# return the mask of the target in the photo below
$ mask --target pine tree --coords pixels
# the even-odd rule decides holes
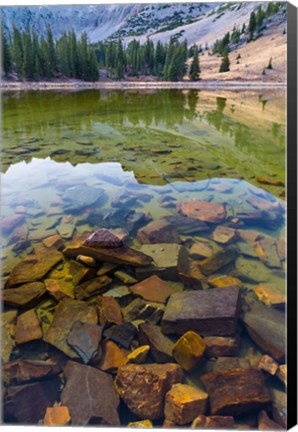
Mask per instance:
[[[190,80],[195,81],[196,81],[200,79],[200,72],[201,72],[200,68],[198,51],[198,47],[196,46],[194,51],[194,55],[193,60],[191,64],[190,71]]]
[[[256,19],[254,11],[252,11],[250,15],[250,18],[248,27],[248,31],[250,35],[250,39],[252,39],[254,31],[255,31],[256,27]]]
[[[47,78],[53,78],[56,74],[57,70],[57,66],[55,48],[53,36],[50,26],[48,26],[47,30],[46,49],[45,53],[46,65],[46,74]]]
[[[2,33],[1,39],[2,37],[2,42],[3,68],[5,74],[7,74],[11,72],[12,70],[12,65],[11,48],[8,42],[7,35],[4,33],[3,26],[1,31]]]
[[[228,52],[226,51],[223,56],[219,71],[220,72],[226,72],[230,70],[230,62],[228,54]]]
[[[122,42],[120,38],[119,37],[117,45],[116,60],[116,79],[122,79],[124,75],[124,52]]]
[[[18,76],[21,77],[23,76],[23,57],[24,53],[23,48],[23,43],[21,34],[14,24],[13,29],[13,34],[12,51],[12,55],[14,67],[14,69]]]
[[[30,79],[34,78],[34,62],[33,51],[31,35],[30,29],[28,26],[25,32],[23,32],[23,57],[22,72],[22,76],[25,78],[30,80]]]
[[[161,76],[162,74],[165,62],[165,51],[163,46],[161,42],[159,41],[158,41],[156,46],[155,55],[155,68],[154,68],[156,76]]]

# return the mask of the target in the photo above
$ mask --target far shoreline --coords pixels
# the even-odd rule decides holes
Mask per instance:
[[[51,90],[74,90],[97,89],[115,90],[142,89],[149,90],[160,89],[201,90],[216,90],[220,89],[251,90],[263,88],[266,89],[286,88],[287,84],[286,82],[274,82],[248,81],[201,80],[199,81],[181,81],[177,82],[159,81],[104,81],[89,82],[81,81],[69,81],[62,82],[56,81],[34,82],[6,81],[0,81],[0,91]]]

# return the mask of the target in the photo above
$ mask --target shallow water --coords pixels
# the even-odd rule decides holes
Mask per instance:
[[[2,250],[2,282],[6,283],[13,268],[29,254],[44,248],[43,239],[58,233],[66,246],[81,233],[94,231],[101,228],[122,229],[126,235],[125,243],[137,249],[142,246],[136,238],[138,229],[153,219],[178,217],[177,203],[187,199],[223,204],[227,212],[227,224],[233,228],[257,231],[276,245],[285,242],[285,187],[257,183],[257,175],[285,182],[285,102],[283,93],[182,91],[173,90],[147,91],[92,91],[77,92],[38,92],[8,93],[3,95],[3,138],[1,183],[2,206],[1,217],[23,215],[22,230],[3,233]],[[283,296],[286,267],[283,257],[277,265],[263,265],[264,275],[251,276],[250,270],[243,269],[244,295],[249,297],[259,282],[273,285]],[[206,241],[216,251],[218,247],[225,249],[227,245],[217,244],[212,237],[213,224],[209,224],[206,230],[198,231],[176,225],[180,242],[189,250],[193,243]],[[244,334],[240,353],[255,362],[260,355],[259,349]],[[239,238],[235,243],[247,266],[252,261],[260,261],[257,254],[245,248]],[[48,319],[52,320],[55,301],[51,300],[38,307],[49,312]],[[67,264],[61,265],[47,277],[61,279]],[[218,271],[215,275],[236,274],[233,263]],[[264,212],[253,223],[243,216],[246,212]],[[175,291],[184,290],[183,283],[179,281],[168,281]],[[21,349],[16,349],[11,358],[26,357]],[[111,288],[117,287],[117,278]],[[49,326],[43,321],[43,330]],[[189,376],[190,383],[195,376]]]

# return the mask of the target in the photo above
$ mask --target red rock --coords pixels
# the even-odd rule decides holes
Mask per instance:
[[[40,250],[33,255],[29,256],[14,267],[10,275],[8,283],[12,286],[23,284],[36,281],[40,279],[44,276],[59,262],[63,259],[63,255],[55,249],[47,248],[49,249]]]
[[[115,382],[116,389],[130,411],[140,419],[148,419],[153,420],[161,418],[164,412],[164,401],[165,395],[170,389],[173,384],[181,382],[183,373],[181,367],[172,363],[160,365],[155,364],[143,365],[129,364],[119,367]]]
[[[47,426],[65,426],[69,424],[70,420],[70,416],[69,412],[68,407],[64,406],[53,406],[55,407],[51,407],[47,408],[43,423]]]
[[[87,303],[76,300],[69,299],[65,299],[60,302],[56,308],[53,320],[44,338],[45,342],[50,343],[62,351],[71,358],[77,358],[78,354],[68,345],[67,340],[68,335],[73,325],[77,320],[85,323],[96,324],[98,320],[97,315],[96,307],[87,304]]]
[[[263,355],[258,362],[257,367],[259,369],[269,373],[271,375],[275,375],[279,367],[278,363],[271,357],[267,355]]]
[[[232,242],[236,240],[238,237],[237,231],[235,229],[224,226],[217,226],[213,232],[212,235],[212,239],[217,242],[223,244],[227,244]]]
[[[154,275],[134,285],[129,288],[133,294],[137,295],[141,297],[146,300],[154,302],[166,303],[167,299],[175,292],[169,284],[157,276]]]
[[[82,359],[84,363],[88,363],[97,353],[102,336],[102,327],[95,324],[84,323],[77,320],[73,325],[69,333],[67,338],[67,342],[73,349]]]
[[[66,380],[66,384],[61,394],[61,403],[68,407],[70,413],[72,426],[85,426],[89,424],[95,425],[99,424],[107,426],[119,426],[120,422],[118,414],[119,397],[116,392],[114,386],[113,379],[110,375],[99,370],[93,367],[88,366],[69,361],[64,369],[64,373]]]
[[[30,425],[36,424],[43,419],[47,408],[52,405],[57,400],[58,396],[59,388],[61,384],[59,378],[51,378],[53,379],[34,383],[9,387],[7,390],[4,401],[4,423],[32,424]]]
[[[212,415],[239,415],[252,410],[269,407],[271,404],[271,399],[269,393],[264,384],[264,378],[260,370],[253,368],[237,368],[235,369],[227,369],[213,372],[201,376],[201,380],[209,395],[210,399],[210,411]]]
[[[258,430],[268,430],[273,431],[280,430],[284,430],[284,428],[280,425],[274,421],[270,419],[266,412],[267,411],[261,410],[258,416]]]
[[[121,324],[123,321],[121,309],[118,303],[113,297],[105,296],[99,296],[97,299],[98,308],[99,316],[99,321],[102,326],[107,326],[111,324]]]
[[[20,344],[34,340],[41,339],[43,335],[39,320],[36,313],[35,309],[31,309],[18,316],[17,320],[15,338],[16,344]]]
[[[222,204],[211,203],[203,201],[183,201],[178,203],[177,207],[179,212],[186,216],[196,219],[198,219],[203,222],[216,223],[221,223],[226,217],[226,210]]]
[[[5,384],[22,384],[32,380],[40,379],[52,376],[57,375],[61,372],[60,366],[56,363],[50,360],[45,361],[29,360],[15,360],[8,363],[3,366],[3,376]]]
[[[160,219],[154,220],[144,227],[139,229],[137,235],[137,239],[140,243],[144,244],[151,243],[179,243],[179,238],[178,234],[176,230],[164,217]]]
[[[193,429],[213,429],[215,430],[220,429],[224,429],[229,430],[233,428],[234,424],[234,418],[231,416],[209,416],[199,415],[199,416],[195,418],[191,425],[192,430]]]
[[[196,416],[205,413],[207,406],[208,395],[205,391],[197,389],[188,385],[182,384],[174,384],[171,389],[166,395],[165,400],[165,418],[175,423],[180,426],[185,425],[193,421]]]
[[[102,358],[100,362],[97,367],[102,370],[108,372],[116,373],[119,367],[128,363],[128,359],[126,353],[113,342],[107,339],[103,346],[103,351]]]
[[[206,357],[210,357],[233,356],[237,355],[239,348],[239,337],[235,336],[236,337],[224,337],[208,336],[203,338],[206,345],[206,349],[205,353]]]
[[[22,215],[16,215],[12,216],[7,216],[2,218],[1,221],[1,228],[3,233],[6,234],[13,230],[15,227],[24,221],[24,216]]]
[[[141,344],[148,345],[150,346],[150,353],[153,359],[158,363],[169,363],[174,361],[172,354],[174,344],[169,338],[162,334],[159,326],[146,323],[143,323],[138,326],[139,332],[139,337]]]
[[[27,306],[32,305],[41,299],[41,298],[46,292],[44,284],[40,282],[34,282],[25,284],[17,288],[12,288],[6,289],[2,291],[2,298],[3,302],[11,306],[18,307],[23,307]]]
[[[44,282],[46,290],[57,300],[59,301],[66,297],[70,298],[74,298],[73,289],[69,284],[63,280],[51,279],[45,279]]]

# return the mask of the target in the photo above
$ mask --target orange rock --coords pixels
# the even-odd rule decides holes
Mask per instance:
[[[271,178],[272,177],[264,176],[257,176],[256,179],[258,183],[274,186],[285,186],[284,182],[280,180]]]
[[[43,241],[44,246],[49,247],[47,248],[53,247],[58,248],[63,244],[63,240],[60,235],[56,234],[58,235],[53,235],[46,238]]]
[[[173,356],[183,369],[190,371],[195,367],[204,354],[206,348],[206,344],[200,335],[199,335],[193,331],[188,331],[178,339],[173,348]]]
[[[258,417],[258,430],[268,430],[272,431],[279,430],[283,430],[284,428],[280,425],[269,418],[266,412],[267,411],[262,410],[259,414]]]
[[[74,298],[73,288],[66,282],[62,280],[52,279],[45,279],[44,283],[47,290],[55,299],[59,301],[66,297],[73,298]]]
[[[197,219],[204,222],[215,223],[219,223],[223,221],[226,217],[226,212],[225,207],[221,204],[214,203],[210,203],[205,201],[194,201],[188,200],[190,201],[183,201],[178,203],[177,207],[179,212],[186,216]]]
[[[275,307],[284,307],[286,302],[286,297],[282,290],[275,286],[270,284],[262,284],[264,283],[260,284],[254,289],[255,293],[260,301],[264,303],[265,305]]]
[[[16,344],[20,344],[34,340],[41,339],[43,336],[42,331],[39,320],[36,313],[35,309],[30,309],[32,310],[27,311],[19,316],[18,316],[17,320],[15,338]]]
[[[55,406],[53,407],[48,407],[44,418],[44,425],[49,426],[64,426],[70,423],[70,416],[68,408],[65,406]]]
[[[241,281],[237,278],[230,276],[222,275],[224,276],[214,276],[209,278],[208,280],[208,284],[216,288],[223,288],[233,286],[237,286],[241,288],[243,285]]]
[[[278,363],[271,357],[267,355],[263,355],[260,359],[257,365],[257,368],[267,372],[271,375],[275,375],[279,367]]]
[[[193,421],[199,414],[204,414],[207,406],[208,395],[205,391],[197,389],[191,386],[183,384],[174,384],[171,389],[166,395],[165,402],[165,418],[175,423],[180,426],[185,425]]]
[[[125,365],[128,361],[127,355],[123,350],[119,348],[117,344],[109,340],[105,342],[103,349],[103,353],[101,361],[98,366],[101,370],[111,372],[117,372],[119,367]]]
[[[235,240],[238,236],[237,232],[235,229],[223,226],[217,226],[213,232],[212,235],[212,239],[217,242],[222,244],[226,244],[230,243]]]
[[[121,309],[118,303],[113,297],[105,296],[99,296],[97,299],[99,315],[99,321],[101,325],[117,324],[121,324],[123,321]]]
[[[285,364],[281,365],[280,365],[277,372],[277,376],[287,387],[287,365]]]
[[[156,302],[161,303],[165,303],[171,294],[175,292],[170,285],[156,275],[154,275],[130,287],[132,293],[141,297],[148,301]]]

